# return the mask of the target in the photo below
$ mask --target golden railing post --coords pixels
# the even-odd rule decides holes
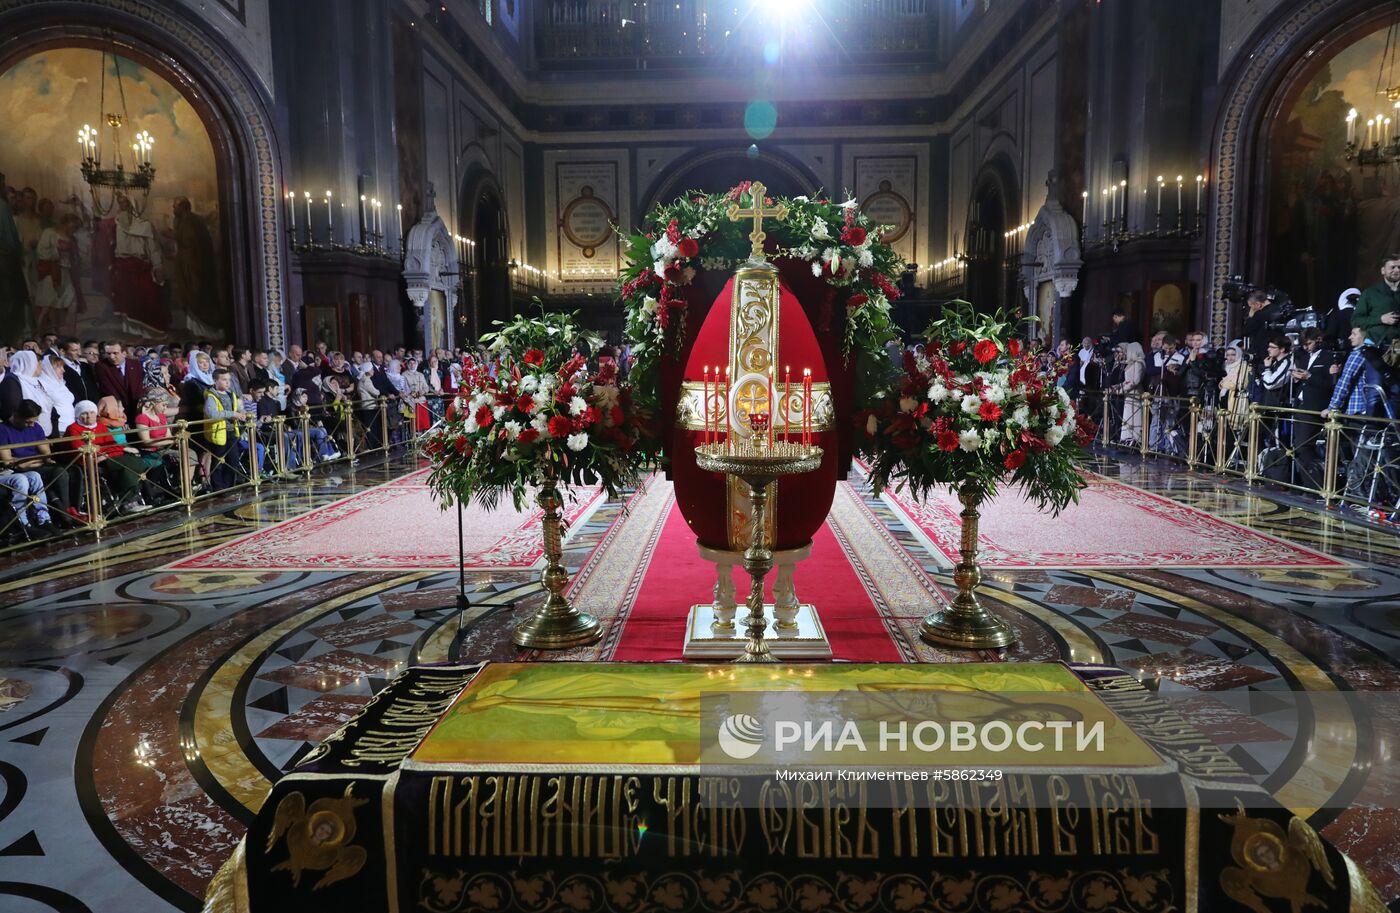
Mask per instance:
[[[99,451],[94,442],[94,433],[90,431],[83,433],[82,456],[87,494],[89,525],[93,532],[99,537],[107,524],[103,508],[98,473],[99,466],[98,459]]]
[[[387,457],[390,448],[389,425],[387,416],[388,408],[388,400],[384,397],[378,398],[382,449]]]
[[[1140,454],[1144,459],[1148,456],[1150,449],[1151,416],[1152,394],[1144,390],[1141,395],[1140,400],[1141,424],[1141,439],[1139,443]]]
[[[1261,422],[1260,407],[1258,403],[1249,403],[1249,413],[1248,440],[1246,457],[1245,480],[1252,484],[1257,477],[1257,461],[1259,449],[1259,427]]]
[[[1198,460],[1198,439],[1199,423],[1202,411],[1202,406],[1199,400],[1194,396],[1190,398],[1188,436],[1188,452],[1187,456],[1188,468],[1194,471]]]
[[[1228,408],[1223,409],[1217,405],[1216,412],[1216,437],[1215,460],[1213,466],[1214,472],[1223,472],[1228,463],[1229,456],[1225,449],[1229,430],[1228,426],[1231,413]]]
[[[261,467],[258,455],[258,430],[256,418],[250,418],[246,420],[245,430],[248,436],[249,447],[248,452],[248,460],[250,480],[256,491],[261,486]],[[236,422],[231,422],[232,427],[236,430],[238,426]]]
[[[1334,411],[1328,415],[1325,426],[1326,441],[1325,446],[1322,494],[1325,506],[1330,508],[1338,496],[1337,486],[1336,482],[1340,463],[1340,435],[1342,427]]]
[[[356,452],[354,422],[354,408],[347,405],[344,411],[344,423],[346,439],[346,455],[349,462],[353,464],[356,459]]]
[[[284,416],[279,414],[273,418],[273,422],[276,450],[276,458],[275,465],[276,475],[280,478],[284,478],[288,475],[287,464],[287,457],[284,434],[286,421]]]
[[[195,499],[192,482],[193,468],[191,462],[190,434],[187,421],[182,419],[176,422],[175,430],[180,474],[180,501],[186,508],[187,514],[191,512]]]
[[[1111,430],[1111,418],[1110,395],[1107,391],[1103,391],[1103,419],[1101,426],[1103,433],[1103,443],[1105,447],[1110,446]]]
[[[312,444],[310,434],[311,420],[309,407],[301,412],[299,417],[301,428],[301,435],[303,443],[303,461],[302,470],[309,476],[315,464],[315,459],[312,453]]]

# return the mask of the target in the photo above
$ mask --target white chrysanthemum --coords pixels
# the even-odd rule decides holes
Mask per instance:
[[[494,418],[499,422],[507,412],[508,407],[499,405],[493,408],[492,413]]]
[[[677,253],[677,245],[671,242],[668,237],[662,235],[653,245],[651,249],[652,256],[657,260],[666,260],[671,258]]]
[[[534,417],[530,423],[531,427],[539,433],[543,437],[549,437],[548,424],[547,417],[541,414]]]
[[[1006,391],[1003,387],[992,385],[985,388],[982,395],[987,402],[994,403],[1000,403],[1006,398]]]
[[[961,404],[962,411],[969,414],[978,414],[982,403],[981,397],[974,395],[967,395],[963,397]]]
[[[1059,444],[1067,434],[1065,426],[1054,425],[1049,428],[1045,435],[1045,439],[1050,445],[1055,446]]]
[[[940,403],[950,398],[953,394],[941,382],[937,382],[929,388],[928,394],[931,401]]]
[[[963,451],[973,452],[980,448],[982,441],[980,433],[975,429],[964,431],[959,434],[959,446]]]
[[[1068,409],[1072,407],[1072,400],[1070,396],[1067,392],[1064,387],[1056,387],[1057,396],[1063,408]]]
[[[1030,419],[1029,410],[1027,406],[1022,405],[1012,412],[1011,420],[1012,424],[1023,426],[1029,425]]]
[[[521,393],[532,393],[537,389],[538,381],[538,376],[531,374],[526,374],[521,377],[520,384]]]
[[[837,257],[837,252],[835,248],[831,247],[827,247],[823,251],[821,256],[824,263],[830,263],[833,259]]]
[[[541,390],[533,393],[533,401],[537,410],[547,408],[553,399],[553,394],[549,391]]]
[[[522,428],[520,423],[512,420],[504,423],[503,427],[509,440],[516,440]]]
[[[970,382],[971,378],[966,375],[958,374],[953,377],[953,381],[955,385],[960,386],[966,385]]]
[[[482,392],[476,395],[471,399],[470,406],[470,410],[473,414],[483,406],[490,406],[494,401],[494,397],[490,394]]]
[[[569,435],[566,440],[566,444],[569,449],[576,452],[584,449],[588,443],[588,437],[586,433],[581,432]]]
[[[822,266],[820,262],[814,261],[811,265],[811,269],[814,277],[820,277],[822,274]]]
[[[859,251],[858,260],[860,267],[871,267],[873,264],[873,254],[868,248],[864,246]]]
[[[581,397],[575,396],[570,400],[569,409],[571,416],[580,416],[587,408],[587,402]]]
[[[668,262],[664,260],[656,260],[653,265],[653,271],[658,276],[663,276],[667,267]]]
[[[549,393],[553,391],[559,382],[558,378],[553,374],[545,374],[538,377],[538,391]]]

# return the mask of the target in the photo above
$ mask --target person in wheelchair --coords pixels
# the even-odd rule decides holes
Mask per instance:
[[[140,482],[144,467],[135,447],[117,443],[106,426],[99,421],[99,407],[89,399],[75,404],[76,421],[66,430],[66,436],[78,438],[91,434],[92,443],[97,449],[96,459],[100,480],[109,489],[111,502],[117,511],[123,513],[134,513],[149,509],[140,498]],[[89,504],[87,511],[90,515],[102,509],[102,505]],[[85,444],[75,442],[74,449],[81,451]]]

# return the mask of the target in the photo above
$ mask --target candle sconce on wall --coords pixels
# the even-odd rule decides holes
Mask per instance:
[[[354,224],[349,222],[344,201],[331,188],[316,192],[288,190],[285,195],[287,226],[293,252],[302,254],[333,251],[401,261],[404,253],[404,240],[402,204],[394,204],[394,216],[397,230],[386,237],[385,212],[386,203],[373,195],[374,180],[362,175],[357,182],[357,219]],[[337,239],[337,224],[342,227],[343,239]]]
[[[1129,243],[1145,240],[1194,240],[1202,235],[1207,178],[1204,173],[1195,174],[1193,179],[1183,173],[1172,176],[1165,174],[1157,175],[1149,185],[1138,188],[1131,185],[1125,175],[1100,188],[1097,194],[1089,190],[1082,191],[1084,215],[1081,225],[1081,247],[1086,250],[1101,249],[1116,253]],[[1141,199],[1141,204],[1131,203],[1132,198]]]

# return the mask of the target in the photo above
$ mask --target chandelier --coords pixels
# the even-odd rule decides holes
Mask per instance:
[[[152,158],[154,139],[144,130],[130,138],[130,152],[128,157],[122,131],[129,123],[119,59],[114,50],[103,50],[100,68],[100,93],[98,129],[86,123],[77,135],[81,150],[80,168],[84,179],[89,186],[96,216],[103,217],[110,215],[124,196],[128,200],[133,211],[139,215],[145,210],[155,174]],[[110,56],[115,74],[120,113],[107,110],[105,88],[107,60]]]
[[[1377,74],[1376,95],[1385,98],[1385,107],[1374,116],[1366,118],[1364,139],[1360,136],[1362,114],[1355,108],[1351,108],[1345,118],[1346,130],[1345,160],[1364,166],[1394,165],[1400,162],[1400,81],[1396,75],[1396,57],[1400,55],[1400,3],[1396,3],[1395,15],[1387,31],[1385,50]]]

